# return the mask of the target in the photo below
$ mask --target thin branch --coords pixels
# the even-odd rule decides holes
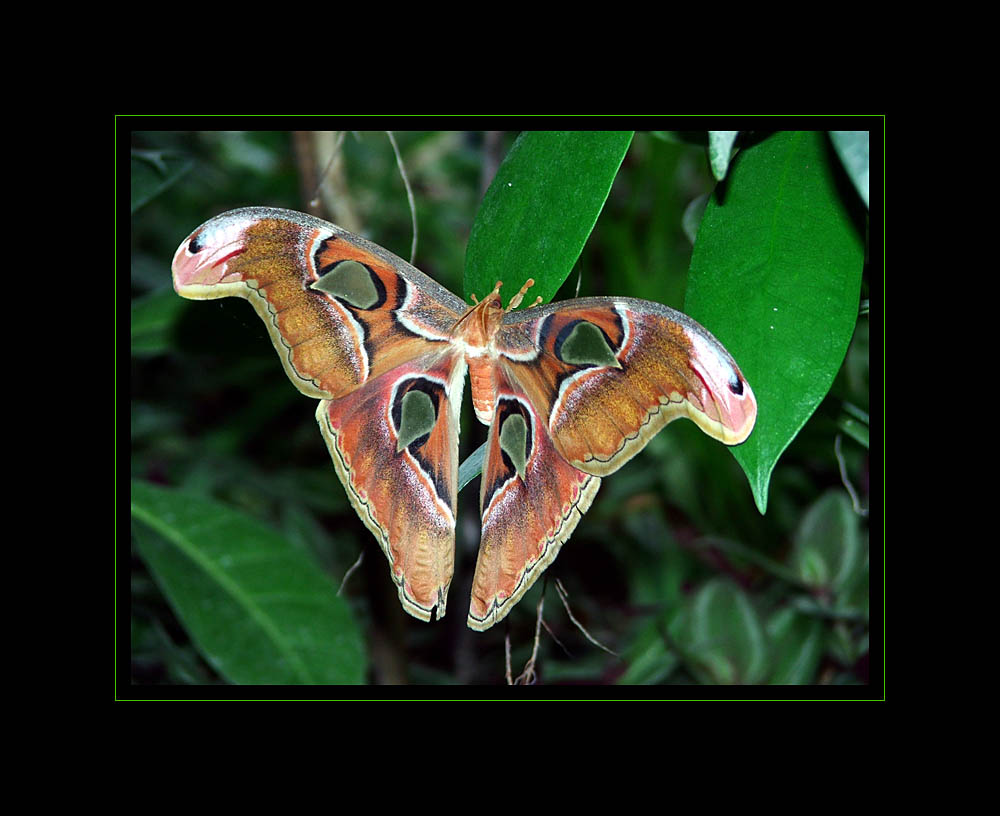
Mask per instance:
[[[862,507],[858,496],[853,486],[850,481],[846,470],[846,466],[841,449],[841,434],[837,434],[835,441],[835,453],[837,460],[842,483],[849,494],[851,498],[853,507],[855,513],[861,516],[867,516],[868,510]]]
[[[418,233],[418,229],[414,197],[397,144],[392,131],[386,131],[394,152],[399,170],[401,176],[405,187],[410,209],[412,226],[412,237],[410,261],[411,265],[415,262],[417,247]]]
[[[542,614],[544,602],[544,590],[539,598],[536,614],[536,622],[533,649],[531,656],[527,662],[523,671],[514,682],[521,685],[533,685],[537,679],[535,668],[540,641],[540,633],[542,621]]]
[[[320,175],[319,174],[314,192],[309,201],[309,207],[318,207],[320,203],[319,196],[325,182],[335,162],[340,157],[340,149],[346,135],[346,131],[338,131],[328,162]]]
[[[558,577],[555,582],[558,593],[570,619],[589,641],[603,650],[616,657],[621,657],[617,653],[602,644],[589,634],[589,633],[575,617],[572,612],[568,603],[568,594],[561,583]]]
[[[342,582],[336,595],[341,596],[349,578],[363,562],[364,554],[364,549],[362,549],[356,561],[348,570],[343,577]]]
[[[568,657],[572,658],[572,653],[559,639],[548,624],[543,619],[542,625],[555,642],[563,651]]]
[[[507,685],[513,685],[511,665],[511,647],[509,627],[505,633],[505,674]]]

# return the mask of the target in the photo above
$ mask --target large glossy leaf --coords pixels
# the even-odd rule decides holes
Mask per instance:
[[[481,298],[492,290],[497,280],[504,281],[504,303],[530,278],[536,280],[523,305],[530,305],[538,295],[548,303],[571,271],[605,203],[613,181],[632,140],[633,132],[601,131],[526,131],[518,137],[484,196],[470,234],[467,250],[464,288],[467,301],[474,295]]]
[[[201,496],[155,487],[145,482],[132,481],[133,540],[139,552],[204,657],[226,678],[239,684],[342,684],[363,682],[365,661],[360,632],[347,604],[336,596],[336,587],[309,557],[264,524]]]
[[[758,424],[747,442],[732,451],[748,476],[760,512],[766,511],[768,486],[775,463],[828,391],[843,360],[857,319],[864,244],[836,182],[837,164],[824,133],[792,132],[775,134],[742,150],[730,167],[726,182],[717,188],[706,208],[692,256],[685,311],[712,331],[732,353],[746,375],[758,399]]]

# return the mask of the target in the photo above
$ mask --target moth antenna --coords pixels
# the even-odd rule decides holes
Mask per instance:
[[[492,295],[497,294],[502,285],[502,281],[497,281],[497,282],[492,292],[487,295],[487,299]],[[474,305],[478,305],[480,301],[474,292],[470,295]]]
[[[522,301],[524,296],[528,289],[534,285],[534,279],[529,278],[521,288],[517,294],[512,298],[506,310],[504,311],[509,312],[516,308]],[[541,297],[539,297],[534,305],[541,301]]]

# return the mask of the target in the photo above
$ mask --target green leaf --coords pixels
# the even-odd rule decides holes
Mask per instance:
[[[133,536],[136,547],[206,661],[232,682],[244,684],[342,684],[363,682],[365,663],[360,632],[347,604],[336,596],[337,588],[308,556],[263,524],[201,496],[152,486],[142,481],[132,481]]]
[[[849,666],[854,663],[868,651],[870,646],[868,633],[850,626],[844,622],[836,622],[831,630],[827,643],[827,652],[830,657],[845,666]]]
[[[864,556],[862,566],[856,570],[853,576],[846,579],[836,599],[835,605],[838,611],[858,614],[867,624],[870,614],[870,555],[868,546],[864,544]]]
[[[740,131],[709,131],[709,156],[712,172],[717,181],[722,181],[726,175],[732,153],[732,147]]]
[[[842,491],[836,490],[827,493],[811,506],[804,517],[795,536],[792,560],[792,566],[806,584],[815,588],[836,592],[855,577],[864,565],[864,554],[859,522],[849,500]]]
[[[740,152],[730,168],[726,182],[717,188],[705,211],[691,261],[685,311],[708,328],[734,356],[754,390],[758,403],[757,426],[748,441],[732,451],[747,475],[760,513],[766,510],[769,479],[780,456],[827,393],[844,358],[857,318],[864,250],[862,238],[839,195],[824,133],[793,132],[776,134]]]
[[[680,661],[676,653],[667,646],[659,629],[661,625],[657,620],[645,627],[636,638],[625,657],[627,667],[625,671],[616,681],[619,685],[658,684],[664,683],[680,665]]]
[[[486,443],[483,443],[460,464],[458,479],[458,491],[460,492],[471,481],[481,474],[486,450]]]
[[[870,136],[869,131],[831,131],[830,136],[835,149],[864,203],[867,208],[869,205],[869,144]]]
[[[677,639],[689,660],[698,672],[706,675],[707,682],[726,684],[752,684],[762,682],[768,672],[768,653],[766,637],[758,615],[745,592],[726,579],[715,579],[706,583],[693,598]]]
[[[815,680],[816,672],[826,644],[826,630],[821,620],[800,614],[794,609],[786,607],[773,614],[767,624],[767,632],[771,639],[773,671],[768,683],[773,684],[812,684]]]
[[[464,288],[467,301],[490,293],[498,280],[503,280],[505,304],[529,278],[535,279],[535,286],[526,295],[524,305],[530,305],[538,295],[547,303],[572,270],[608,196],[613,181],[629,147],[634,133],[597,131],[575,132],[526,131],[518,137],[485,195],[471,230],[466,255]]]
[[[164,151],[135,151],[131,153],[130,171],[131,213],[135,212],[174,183],[192,168],[194,163],[189,157]]]

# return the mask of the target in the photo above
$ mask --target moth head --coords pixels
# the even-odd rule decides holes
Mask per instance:
[[[534,285],[534,279],[528,279],[518,292],[511,299],[505,310],[499,292],[503,282],[498,280],[493,290],[480,301],[472,294],[473,304],[456,324],[455,330],[464,333],[466,340],[478,345],[487,343],[495,336],[503,322],[504,315],[517,307],[522,301],[527,290]],[[539,296],[533,305],[537,305],[543,300]]]
[[[484,345],[494,337],[502,324],[504,311],[499,293],[502,282],[498,281],[494,289],[480,301],[475,294],[472,295],[473,305],[469,307],[456,324],[453,333],[461,333],[466,341],[474,345]]]

